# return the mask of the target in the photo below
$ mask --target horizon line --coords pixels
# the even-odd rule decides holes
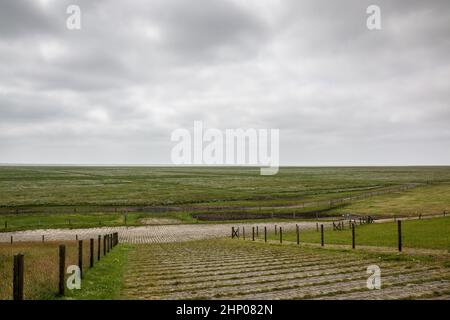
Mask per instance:
[[[195,164],[187,165],[165,164],[134,164],[100,163],[102,164],[94,163],[0,163],[0,167],[3,166],[53,166],[58,167],[63,166],[86,167],[171,167],[198,168],[207,167],[218,168],[222,167],[231,168],[258,168],[267,167],[269,166],[257,165],[221,165]],[[278,168],[289,167],[448,167],[450,164],[316,164],[290,164],[288,165],[279,165]]]

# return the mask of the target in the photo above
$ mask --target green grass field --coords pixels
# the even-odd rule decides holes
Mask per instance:
[[[251,217],[258,214],[269,219],[274,215],[278,220],[296,214],[297,218],[331,217],[350,212],[363,215],[369,214],[378,217],[395,215],[400,216],[435,213],[450,209],[450,167],[283,167],[276,176],[260,176],[258,168],[156,167],[126,167],[0,166],[0,232],[41,228],[75,228],[125,225],[124,212],[128,212],[127,225],[159,224],[156,220],[161,219],[167,223],[202,223],[217,214],[220,220],[256,219]],[[407,184],[416,184],[415,188],[383,195],[378,195],[363,199],[340,202],[336,200],[365,194]]]
[[[408,220],[402,221],[402,243],[404,248],[413,248],[436,249],[450,250],[450,217],[443,217],[418,220]],[[389,247],[397,247],[397,222],[388,222],[386,223],[379,223],[362,225],[358,225],[355,230],[356,238],[356,245],[366,246]],[[344,230],[338,231],[333,231],[331,227],[324,228],[324,240],[325,244],[338,244],[351,246],[352,240],[351,229],[346,225]],[[320,243],[320,232],[313,230],[300,230],[300,242],[305,243]],[[292,232],[283,232],[283,240],[296,242],[296,231]],[[270,230],[269,240],[279,240],[279,234],[275,236],[274,231]]]
[[[450,167],[321,167],[299,168],[292,167],[281,168],[279,174],[272,176],[259,176],[259,168],[217,168],[195,167],[191,168],[173,167],[37,167],[3,166],[0,170],[0,207],[49,206],[133,206],[207,203],[231,204],[249,201],[300,200],[335,197],[342,193],[346,193],[386,186],[410,183],[425,183],[429,181],[450,181]]]
[[[120,295],[123,283],[123,276],[124,270],[128,262],[128,255],[130,251],[134,250],[134,246],[129,244],[121,244],[116,247],[90,270],[86,274],[82,282],[81,290],[67,290],[66,296],[61,299],[94,300],[108,300],[120,298]]]
[[[314,212],[320,212],[321,221],[334,220],[343,214],[370,215],[378,218],[441,214],[445,210],[450,211],[450,167],[371,167],[337,168],[281,168],[278,176],[262,177],[256,168],[84,167],[30,167],[2,166],[0,170],[0,232],[44,228],[77,228],[125,225],[133,225],[185,223],[218,223],[196,219],[196,215],[222,214],[226,219],[227,215],[263,214],[264,219],[254,220],[261,224],[288,219],[273,214],[296,215],[297,219],[315,219]],[[234,240],[209,240],[170,244],[119,245],[90,270],[87,265],[81,291],[67,292],[66,299],[170,298],[216,298],[220,297],[255,298],[304,298],[348,295],[355,298],[368,297],[358,283],[367,276],[365,269],[369,263],[382,263],[386,269],[387,287],[395,297],[410,298],[426,289],[424,296],[448,294],[448,255],[419,255],[372,253],[362,250],[351,251],[351,233],[347,225],[344,231],[325,230],[325,245],[335,244],[348,246],[348,250],[340,247],[324,249],[284,244],[297,241],[295,232],[283,232],[283,244],[278,244],[279,237],[270,232],[271,243]],[[57,242],[33,243],[0,243],[0,282],[8,284],[0,287],[0,299],[11,299],[12,257],[19,252],[25,253],[26,299],[57,299]],[[403,221],[403,248],[450,250],[450,217]],[[381,251],[397,247],[397,224],[390,222],[356,226],[356,245],[381,247]],[[300,230],[301,243],[320,243],[320,233],[313,230]],[[76,264],[76,243],[68,240],[68,264]],[[397,189],[385,194],[367,194],[413,184],[411,189]],[[352,284],[342,292],[342,284],[347,282],[351,273]],[[88,253],[85,245],[84,264],[88,262]],[[406,283],[412,286],[407,292],[403,289]],[[330,282],[329,275],[338,277]],[[427,284],[423,289],[421,281]]]
[[[410,190],[383,195],[366,199],[362,201],[356,201],[342,208],[330,211],[330,213],[339,215],[343,213],[352,212],[360,215],[387,216],[416,216],[420,214],[425,215],[437,214],[445,210],[450,211],[450,183],[444,183],[437,185],[427,185],[416,188]]]

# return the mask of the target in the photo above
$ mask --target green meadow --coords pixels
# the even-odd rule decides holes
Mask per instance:
[[[259,168],[243,167],[106,167],[64,166],[0,166],[0,231],[32,229],[37,228],[69,228],[128,225],[138,225],[166,223],[205,223],[257,219],[284,219],[294,217],[298,219],[331,218],[347,213],[379,217],[408,216],[422,214],[434,214],[450,209],[450,167],[282,167],[276,176],[260,176]],[[365,197],[369,194],[411,184],[412,189]],[[358,196],[362,197],[343,202],[338,200],[354,198]],[[215,215],[220,218],[211,219]]]
[[[445,250],[450,250],[450,216],[444,217],[430,218],[419,220],[406,220],[402,221],[402,246],[406,248],[440,249]],[[380,223],[357,225],[355,229],[355,238],[356,246],[396,247],[398,246],[397,237],[397,222],[387,222],[385,223]],[[335,244],[352,246],[352,235],[351,230],[347,224],[343,230],[335,230],[331,227],[324,228],[324,244]],[[304,230],[300,229],[299,238],[301,243],[321,243],[321,233],[314,230]],[[297,236],[294,230],[289,232],[283,232],[283,240],[297,242]],[[272,230],[268,239],[275,240],[279,240],[279,232],[276,236]]]

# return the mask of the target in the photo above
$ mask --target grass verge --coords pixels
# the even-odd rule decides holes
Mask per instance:
[[[81,290],[76,290],[68,291],[63,299],[92,300],[107,300],[120,299],[123,275],[128,259],[128,254],[135,246],[128,244],[120,244],[104,257],[91,269],[86,272],[83,281],[82,279]]]
[[[450,217],[437,218],[418,220],[406,220],[402,221],[402,243],[404,248],[412,248],[435,249],[450,250]],[[355,230],[356,238],[356,245],[388,247],[397,247],[397,222],[384,223],[365,225],[358,225]],[[325,244],[338,244],[351,245],[352,241],[351,229],[347,225],[345,230],[339,231],[333,231],[331,227],[324,228],[324,240]],[[314,230],[300,230],[300,242],[309,243],[320,243],[321,240],[320,233]],[[296,241],[296,231],[283,232],[283,240],[292,241]],[[278,240],[280,236],[271,232],[269,236],[270,240]]]

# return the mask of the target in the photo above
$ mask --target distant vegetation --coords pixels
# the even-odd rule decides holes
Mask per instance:
[[[263,218],[267,219],[333,217],[344,213],[367,214],[377,216],[431,214],[450,209],[450,167],[283,167],[276,176],[260,176],[258,168],[213,167],[86,167],[2,166],[0,170],[0,231],[5,231],[5,220],[10,230],[16,230],[45,227],[83,227],[123,225],[138,225],[158,222],[149,218],[171,219],[175,222],[194,223],[210,220],[219,221]],[[381,195],[372,194],[402,186],[413,186],[414,188]],[[348,200],[357,196],[362,198]]]

